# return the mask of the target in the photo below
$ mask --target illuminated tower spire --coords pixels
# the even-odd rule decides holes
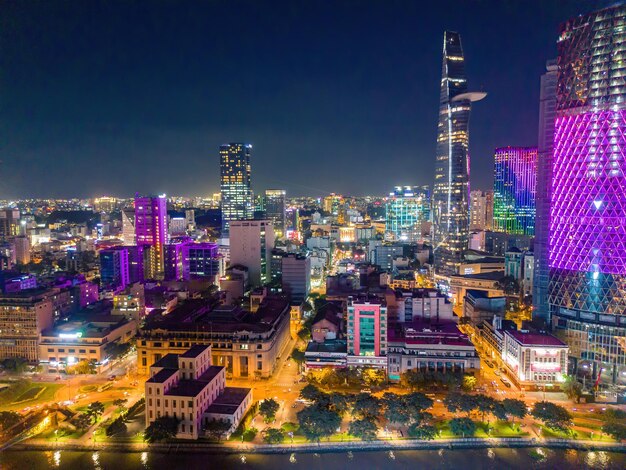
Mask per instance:
[[[460,35],[455,32],[445,31],[444,35],[442,72],[438,128],[435,181],[433,191],[433,213],[434,217],[433,238],[435,253],[435,269],[438,274],[445,276],[458,273],[462,252],[468,248],[469,232],[469,122],[471,103],[484,98],[487,93],[475,92],[468,92],[464,58]]]

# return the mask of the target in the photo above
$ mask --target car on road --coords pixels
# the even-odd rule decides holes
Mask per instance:
[[[369,393],[371,394],[372,392],[370,388],[365,388],[360,390],[361,393]]]
[[[491,368],[495,368],[494,367],[493,363],[487,360],[484,361],[487,366]]]
[[[500,376],[501,374],[502,373],[498,370],[494,370],[494,374],[497,376]]]
[[[503,378],[500,379],[500,380],[507,388],[511,388],[511,384],[507,379]]]

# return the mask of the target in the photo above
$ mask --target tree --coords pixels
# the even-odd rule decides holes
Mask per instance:
[[[349,434],[353,436],[357,437],[363,440],[371,440],[375,439],[378,428],[374,419],[370,417],[358,419],[351,422],[349,426]]]
[[[66,368],[66,374],[96,374],[96,366],[95,361],[82,360],[75,364]]]
[[[14,426],[21,421],[22,417],[19,413],[11,411],[2,411],[0,414],[0,431],[5,432]]]
[[[512,425],[515,421],[515,418],[523,419],[526,416],[527,412],[526,404],[522,400],[507,398],[502,401],[502,405],[503,405],[506,411],[507,416],[512,417]]]
[[[388,392],[384,394],[381,401],[384,407],[384,416],[387,421],[404,425],[408,424],[411,419],[411,415],[410,411],[406,406],[405,400],[397,394]]]
[[[608,434],[616,440],[619,441],[626,440],[626,425],[621,424],[617,423],[607,423],[602,426],[602,432]]]
[[[362,371],[362,378],[364,382],[367,386],[378,386],[384,383],[386,379],[386,375],[384,371],[380,369],[367,368]]]
[[[504,404],[500,401],[494,400],[493,407],[492,405],[491,413],[497,420],[504,421],[507,419],[507,410]]]
[[[611,422],[618,420],[621,420],[626,419],[626,411],[620,409],[614,408],[608,408],[603,412],[603,416],[606,421]]]
[[[280,407],[279,403],[275,399],[269,398],[271,399],[266,399],[260,404],[259,409],[259,413],[263,416],[266,423],[268,423],[274,420],[276,414]]]
[[[300,426],[300,430],[308,440],[319,442],[320,438],[329,436],[335,433],[341,422],[341,418],[338,413],[315,405],[305,408],[296,414]]]
[[[232,425],[229,421],[225,420],[218,419],[214,419],[208,422],[207,422],[204,429],[211,437],[220,441],[229,430],[231,429]]]
[[[171,416],[161,416],[151,423],[144,432],[144,438],[147,442],[152,443],[161,441],[173,438],[177,435],[179,423],[178,419]]]
[[[305,352],[298,349],[294,349],[292,352],[291,356],[294,361],[299,364],[302,364],[305,360]]]
[[[123,398],[118,398],[113,401],[113,405],[119,407],[124,407],[128,400]]]
[[[416,414],[421,412],[424,410],[433,406],[433,400],[424,394],[418,392],[414,392],[408,394],[404,396],[404,401],[411,414]]]
[[[75,416],[71,421],[74,426],[79,430],[84,431],[88,429],[92,423],[92,419],[90,415],[86,413],[82,413]]]
[[[582,384],[578,381],[576,377],[571,375],[564,375],[564,382],[562,386],[563,391],[570,399],[575,400],[578,404],[580,401],[580,399],[583,393],[583,389]]]
[[[449,412],[455,413],[459,411],[467,413],[467,415],[477,407],[477,404],[474,396],[460,393],[456,392],[450,392],[444,400],[444,404]]]
[[[476,428],[475,422],[468,418],[453,418],[449,423],[450,429],[453,434],[457,435],[461,435],[464,437],[470,437],[474,435]]]
[[[314,402],[318,401],[320,397],[325,394],[319,388],[311,384],[306,384],[308,385],[304,386],[300,392],[300,398]]]
[[[435,427],[430,425],[424,425],[412,424],[408,429],[408,433],[410,437],[423,440],[432,440],[436,437],[437,431]]]
[[[360,418],[371,418],[375,419],[379,415],[380,411],[380,402],[378,398],[367,393],[361,393],[356,396],[353,407],[353,414]]]
[[[531,413],[533,417],[543,422],[548,427],[555,430],[564,431],[570,426],[572,417],[568,411],[563,407],[547,401],[536,402]]]
[[[491,397],[483,394],[479,394],[474,396],[476,407],[481,413],[481,421],[485,422],[485,414],[491,412],[496,401]]]
[[[463,375],[463,381],[462,386],[463,390],[468,392],[472,391],[475,387],[477,383],[477,380],[475,376],[467,374],[469,375]]]
[[[285,432],[281,429],[269,428],[264,431],[263,439],[266,443],[271,444],[279,444],[283,442],[285,438]]]
[[[86,412],[92,419],[94,423],[97,422],[98,418],[103,414],[105,408],[103,403],[98,401],[89,404]]]
[[[337,393],[329,394],[328,408],[332,411],[336,412],[342,416],[348,411],[351,404],[351,398],[344,394]]]
[[[127,427],[122,416],[121,416],[116,419],[107,427],[105,432],[107,437],[110,437],[120,433],[124,433],[127,431]]]

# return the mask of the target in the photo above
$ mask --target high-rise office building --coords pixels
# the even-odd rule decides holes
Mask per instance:
[[[272,220],[276,236],[280,238],[285,236],[286,226],[286,190],[269,189],[265,191],[264,206],[265,215],[267,219]]]
[[[250,161],[252,145],[242,143],[231,143],[220,146],[221,199],[222,221],[222,234],[225,238],[229,231],[230,221],[247,219],[252,218],[254,208],[251,184],[251,168]]]
[[[533,236],[535,231],[535,218],[536,208],[535,203],[537,172],[537,147],[504,147],[495,149],[494,181],[493,230],[509,234]]]
[[[282,256],[281,265],[281,271],[282,289],[290,295],[292,301],[300,303],[304,301],[309,295],[311,284],[310,280],[311,268],[311,258],[306,254],[287,253]]]
[[[433,189],[433,233],[435,268],[437,274],[447,276],[457,273],[463,251],[468,248],[469,234],[469,120],[472,103],[486,97],[485,93],[469,92],[465,72],[465,62],[460,35],[455,32],[446,31],[444,35],[442,72],[438,126],[435,181]]]
[[[16,264],[17,263],[24,265],[30,263],[31,259],[30,250],[30,239],[26,236],[19,236],[12,239],[11,243],[13,247]]]
[[[20,225],[20,213],[19,209],[7,209],[0,209],[0,240],[3,240],[12,237],[20,235],[21,228]]]
[[[164,246],[169,243],[169,236],[167,228],[167,202],[165,194],[157,197],[135,197],[135,222],[136,244],[150,247],[150,258],[149,265],[144,267],[149,277],[162,277],[164,270]]]
[[[99,255],[100,257],[100,270],[101,286],[105,289],[110,289],[115,291],[122,290],[130,283],[130,275],[129,270],[130,266],[129,259],[129,250],[125,247],[121,246],[101,250]]]
[[[546,71],[541,77],[538,140],[538,154],[537,177],[535,233],[534,250],[534,261],[535,259],[533,290],[532,296],[533,302],[533,317],[549,322],[548,288],[549,284],[549,260],[550,208],[552,185],[552,172],[554,133],[556,106],[556,95],[558,68],[555,60],[549,60],[546,65]]]
[[[268,220],[247,220],[245,221],[231,221],[230,226],[230,261],[231,265],[239,264],[248,268],[249,280],[250,284],[254,287],[259,287],[271,281],[271,252],[274,247],[274,233],[272,222]]]
[[[121,210],[122,228],[122,237],[124,245],[130,246],[131,245],[136,245],[135,218],[135,214],[134,210]]]
[[[550,271],[549,300],[553,327],[560,330],[570,347],[573,366],[582,374],[590,370],[594,382],[600,386],[611,384],[626,386],[626,254],[626,131],[626,89],[623,78],[626,74],[626,62],[623,57],[626,46],[626,5],[622,4],[573,18],[562,24],[557,44],[558,59],[557,101],[554,137],[549,259]]]
[[[428,187],[397,186],[389,196],[386,205],[386,232],[390,238],[396,241],[417,242],[422,240],[422,229],[423,223],[428,222],[430,217],[430,200]]]
[[[472,190],[470,193],[470,230],[492,230],[493,222],[493,191]]]

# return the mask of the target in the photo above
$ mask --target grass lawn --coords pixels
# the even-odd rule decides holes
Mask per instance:
[[[30,407],[42,403],[48,402],[53,400],[57,391],[64,386],[64,384],[39,382],[34,383],[26,380],[21,380],[10,384],[11,385],[0,392],[0,409],[5,411],[20,410],[26,407]]]

